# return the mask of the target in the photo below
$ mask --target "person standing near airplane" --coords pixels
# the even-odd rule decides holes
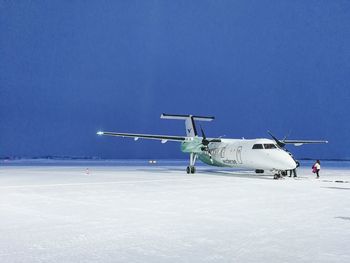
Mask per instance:
[[[292,177],[292,173],[294,178],[297,177],[296,168],[292,170],[289,170],[289,177]]]
[[[320,160],[317,160],[313,166],[312,169],[313,167],[313,172],[316,173],[316,177],[318,180],[319,176],[319,172],[321,168],[320,164]]]

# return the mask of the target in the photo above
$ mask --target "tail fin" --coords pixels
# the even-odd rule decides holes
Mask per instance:
[[[181,120],[185,120],[186,132],[187,137],[194,137],[198,135],[197,132],[196,126],[195,125],[195,121],[211,121],[215,119],[215,117],[201,116],[188,115],[184,115],[166,114],[165,113],[161,114],[161,116],[162,119],[170,119]]]

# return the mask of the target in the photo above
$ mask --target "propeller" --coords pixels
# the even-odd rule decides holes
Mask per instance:
[[[269,135],[273,138],[279,147],[284,148],[286,144],[282,141],[281,141],[274,136],[270,131],[267,131]],[[286,138],[285,136],[284,140]]]
[[[201,147],[201,150],[204,151],[208,152],[211,162],[213,162],[212,159],[211,151],[210,150],[208,145],[213,142],[221,142],[221,140],[219,139],[214,139],[208,140],[206,136],[202,127],[201,125],[200,127],[201,131],[203,139],[202,138],[202,143],[203,147]]]
[[[283,148],[289,155],[293,158],[297,165],[298,168],[300,165],[299,161],[297,161],[291,153],[292,152],[290,152],[285,148],[284,148],[286,144],[282,141],[286,140],[287,136],[288,138],[291,132],[287,133],[289,134],[282,139],[284,140],[279,140],[269,131],[267,131],[270,136],[275,140],[279,147]]]
[[[203,139],[202,138],[202,143],[204,146],[208,146],[210,144],[208,143],[215,142],[221,142],[221,139],[213,139],[209,140],[207,139],[205,134],[203,128],[200,126]]]

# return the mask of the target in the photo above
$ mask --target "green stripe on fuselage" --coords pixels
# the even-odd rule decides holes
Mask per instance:
[[[222,167],[226,167],[228,166],[224,164],[219,162],[214,159],[210,159],[209,155],[204,153],[199,153],[201,154],[197,154],[198,158],[204,163],[208,164],[209,165]]]
[[[201,148],[203,147],[202,142],[202,138],[196,137],[194,137],[192,141],[186,141],[181,143],[181,148],[182,152],[189,153],[196,153],[199,159],[203,162],[209,165],[216,166],[224,167],[228,167],[230,166],[215,160],[216,159],[211,159],[207,153],[203,152]]]
[[[198,137],[194,137],[193,140],[189,141],[182,142],[181,145],[181,150],[182,152],[191,153],[200,153],[202,152],[201,148],[203,147],[202,143],[202,139]]]

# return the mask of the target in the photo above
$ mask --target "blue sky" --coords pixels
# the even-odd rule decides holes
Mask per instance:
[[[33,156],[52,155],[97,156],[108,158],[185,158],[176,142],[163,145],[158,142],[113,138],[101,138],[94,135],[100,129],[116,131],[184,135],[184,123],[159,119],[161,112],[182,114],[215,115],[216,121],[204,124],[207,135],[213,137],[223,135],[234,138],[268,137],[267,129],[281,137],[291,132],[290,139],[329,139],[329,145],[308,145],[301,148],[290,147],[297,157],[330,158],[350,158],[349,132],[350,124],[350,1],[289,1],[239,0],[235,1],[0,1],[0,156]]]

